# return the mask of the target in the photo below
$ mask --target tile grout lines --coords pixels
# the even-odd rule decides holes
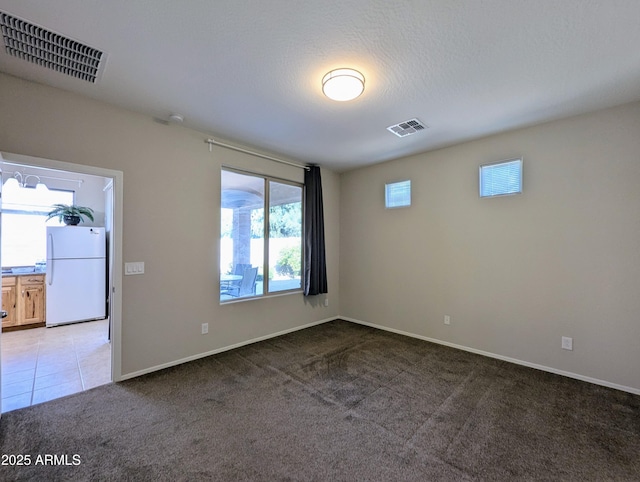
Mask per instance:
[[[78,324],[76,328],[68,327],[61,327],[56,331],[49,331],[45,328],[24,331],[19,334],[9,335],[11,342],[3,341],[3,363],[11,363],[12,359],[18,360],[28,351],[20,349],[29,345],[33,345],[32,364],[29,369],[30,376],[23,378],[25,391],[9,395],[3,390],[3,401],[6,411],[29,406],[62,396],[62,392],[54,395],[59,386],[68,385],[63,391],[68,394],[70,379],[75,378],[79,392],[111,381],[111,360],[110,343],[106,338],[108,320],[98,320],[95,325],[89,323]],[[59,370],[51,370],[49,363],[55,363],[55,357],[68,352],[68,360],[67,369],[61,366]],[[26,369],[18,364],[14,368],[10,374]],[[51,378],[60,375],[59,383],[50,383]],[[13,398],[23,396],[23,401]],[[73,355],[69,354],[69,350],[73,350]],[[46,379],[45,384],[41,383]]]

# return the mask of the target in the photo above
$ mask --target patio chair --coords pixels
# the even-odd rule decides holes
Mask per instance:
[[[224,281],[221,285],[221,294],[230,294],[229,291],[237,291],[241,283],[241,279],[231,281]],[[238,275],[244,275],[244,270],[253,266],[251,264],[241,263],[237,263],[234,268],[233,274]]]
[[[243,277],[238,287],[232,287],[227,290],[227,294],[236,297],[246,296],[251,295],[255,293],[256,281],[258,269],[257,267],[253,268],[248,268],[244,270]]]

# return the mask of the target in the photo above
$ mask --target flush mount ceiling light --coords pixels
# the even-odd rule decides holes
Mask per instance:
[[[365,77],[359,72],[351,69],[336,69],[326,74],[322,80],[322,89],[324,94],[330,99],[338,101],[347,101],[352,100],[361,95],[364,90]]]

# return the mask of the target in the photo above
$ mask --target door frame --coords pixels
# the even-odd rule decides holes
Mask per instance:
[[[123,172],[121,171],[60,161],[6,152],[0,152],[0,161],[22,164],[29,166],[67,171],[110,178],[113,185],[112,235],[113,257],[111,263],[110,302],[111,348],[111,378],[113,382],[121,381],[122,377],[122,268],[123,264],[122,245],[123,209]]]

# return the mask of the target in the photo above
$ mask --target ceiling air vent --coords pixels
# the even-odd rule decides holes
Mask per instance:
[[[5,47],[6,53],[19,58],[79,79],[94,83],[97,79],[105,53],[98,50],[8,14],[0,11],[0,26]]]
[[[410,135],[428,128],[429,127],[421,123],[418,119],[415,118],[410,120],[405,121],[398,124],[387,127],[387,131],[388,130],[393,133],[399,137],[404,137]]]

